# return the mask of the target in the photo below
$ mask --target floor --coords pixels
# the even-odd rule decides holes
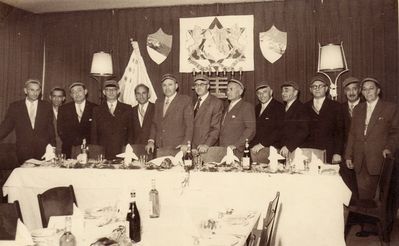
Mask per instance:
[[[346,241],[347,242],[347,246],[379,246],[381,245],[378,236],[370,236],[366,238],[355,237],[355,233],[360,230],[360,226],[353,226],[350,232]],[[391,234],[391,240],[390,244],[384,244],[384,246],[386,245],[397,246],[399,245],[399,218],[397,218],[393,227],[393,230]]]

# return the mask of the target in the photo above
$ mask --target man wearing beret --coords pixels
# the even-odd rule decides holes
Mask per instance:
[[[399,115],[397,105],[384,101],[380,99],[381,87],[380,82],[373,78],[364,78],[361,84],[362,93],[366,101],[360,104],[354,108],[352,120],[345,153],[345,157],[348,168],[355,170],[359,195],[359,199],[373,199],[375,195],[383,161],[383,159],[392,154],[395,150],[398,144],[399,124]]]
[[[145,148],[148,154],[154,152],[155,146],[159,148],[165,148],[173,150],[171,154],[179,150],[186,151],[188,141],[192,141],[193,131],[193,108],[191,98],[186,95],[181,95],[177,93],[178,85],[176,77],[170,74],[165,74],[161,79],[162,89],[165,96],[163,99],[157,99],[155,106],[155,110],[148,143]]]
[[[90,131],[92,119],[92,114],[93,108],[97,106],[97,105],[85,99],[88,92],[85,85],[81,82],[76,82],[69,85],[70,96],[72,97],[73,101],[65,104],[60,107],[59,110],[57,122],[57,127],[58,133],[62,141],[62,151],[66,156],[67,158],[71,158],[72,147],[81,145],[84,139],[86,139],[87,143],[90,144]]]
[[[255,135],[256,131],[256,121],[254,109],[253,105],[247,102],[242,100],[242,95],[244,91],[244,86],[241,81],[234,79],[230,79],[227,86],[227,98],[230,102],[228,106],[225,110],[224,115],[222,120],[221,131],[219,141],[219,145],[225,147],[229,147],[234,150],[237,149],[237,151],[242,152],[245,146],[245,140],[251,141]]]
[[[310,82],[310,91],[314,98],[304,104],[310,118],[309,125],[310,129],[308,138],[306,143],[306,147],[324,150],[326,150],[326,162],[336,164],[341,163],[342,159],[343,144],[344,140],[343,135],[343,117],[340,104],[326,97],[327,92],[329,88],[327,78],[323,75],[315,75]]]
[[[21,165],[25,161],[31,158],[39,159],[40,160],[45,152],[47,144],[50,144],[55,147],[55,135],[53,123],[53,114],[51,106],[48,102],[40,100],[41,88],[41,84],[38,80],[30,79],[25,82],[24,91],[26,95],[25,99],[11,103],[7,111],[5,118],[0,126],[0,140],[6,137],[15,129],[16,141],[16,153],[18,161]]]
[[[284,81],[281,86],[282,94],[282,98],[285,104],[285,110],[284,119],[282,123],[282,128],[281,145],[280,154],[287,158],[290,152],[294,151],[298,147],[303,147],[308,136],[309,132],[309,120],[305,106],[300,102],[298,98],[299,94],[299,87],[297,83],[293,81]]]
[[[93,120],[91,126],[91,144],[101,145],[104,149],[106,159],[113,159],[121,152],[128,142],[129,133],[128,129],[130,113],[132,109],[130,105],[122,103],[117,100],[119,92],[119,86],[116,80],[108,80],[104,82],[103,91],[102,91],[106,99],[101,105],[93,109]]]
[[[214,146],[217,142],[219,137],[221,120],[223,112],[223,103],[217,98],[209,93],[209,78],[205,75],[200,74],[194,77],[194,88],[197,95],[197,100],[194,106],[194,124],[193,143],[193,147],[197,149],[200,153],[205,153],[210,146]]]
[[[273,91],[269,83],[265,82],[262,82],[257,85],[256,90],[256,94],[260,103],[255,106],[256,122],[256,133],[254,138],[251,143],[252,147],[252,151],[256,153],[262,149],[266,147],[272,146],[276,148],[280,148],[281,127],[284,117],[284,105],[273,98]]]

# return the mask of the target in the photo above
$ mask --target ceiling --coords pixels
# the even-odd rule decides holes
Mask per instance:
[[[250,2],[271,1],[273,0],[0,0],[2,2],[7,4],[30,12],[37,13],[63,12],[72,11],[90,10],[111,9],[141,7],[168,6],[179,5],[193,5],[202,4],[223,3],[246,2]]]

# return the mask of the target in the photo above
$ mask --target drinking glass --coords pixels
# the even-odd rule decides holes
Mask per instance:
[[[66,157],[66,155],[62,153],[61,153],[57,155],[58,165],[64,165]]]
[[[104,159],[104,155],[103,154],[99,154],[97,157],[97,161],[99,164],[103,164]]]

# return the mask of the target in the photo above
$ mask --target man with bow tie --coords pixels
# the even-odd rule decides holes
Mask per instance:
[[[92,114],[93,108],[97,106],[97,105],[85,99],[88,92],[84,83],[80,82],[73,82],[69,87],[70,95],[73,101],[62,105],[59,109],[57,123],[57,130],[60,137],[62,141],[62,151],[66,156],[66,158],[71,158],[72,147],[81,145],[84,138],[88,144],[91,143],[90,135],[90,131],[92,119]]]
[[[384,158],[392,154],[396,149],[398,144],[399,124],[399,114],[397,105],[384,101],[380,98],[381,88],[380,82],[374,78],[364,78],[361,83],[361,89],[366,102],[361,103],[354,108],[351,126],[349,133],[345,154],[346,163],[349,168],[355,170],[359,195],[359,199],[373,199],[376,192],[378,182]]]
[[[222,117],[223,109],[223,103],[217,98],[209,93],[209,78],[205,75],[200,74],[194,77],[194,88],[197,95],[197,99],[194,105],[194,124],[193,143],[193,147],[197,149],[201,154],[207,152],[208,148],[216,144],[218,140],[220,132],[220,125]]]
[[[256,133],[254,138],[251,144],[253,146],[251,150],[256,153],[263,149],[263,148],[272,146],[276,148],[280,148],[281,127],[284,117],[284,105],[273,98],[273,90],[268,82],[260,82],[256,87],[256,94],[260,103],[255,106],[256,122]]]
[[[130,105],[122,103],[117,100],[119,93],[119,86],[117,81],[113,80],[108,80],[104,82],[102,93],[105,95],[105,102],[93,109],[93,120],[91,126],[91,144],[101,145],[104,149],[105,157],[107,159],[115,159],[117,154],[121,153],[128,142],[129,132],[129,122],[131,111],[132,110]]]
[[[329,88],[327,78],[323,75],[316,75],[311,79],[309,89],[314,98],[305,103],[306,110],[309,117],[309,134],[305,146],[311,148],[326,150],[326,162],[336,164],[342,162],[343,141],[344,143],[343,134],[343,117],[340,104],[339,103],[328,98],[327,93]]]
[[[7,137],[14,129],[16,137],[16,153],[18,161],[21,165],[25,161],[31,158],[39,159],[40,160],[44,153],[48,144],[55,146],[55,134],[53,124],[53,114],[50,103],[40,100],[41,89],[42,89],[40,81],[34,79],[30,79],[25,82],[24,91],[26,95],[25,99],[11,103],[4,119],[0,126],[0,139]]]
[[[242,97],[244,90],[244,86],[242,82],[233,78],[228,81],[227,90],[226,94],[229,101],[229,105],[225,110],[222,121],[220,136],[219,141],[219,145],[225,147],[229,147],[233,150],[239,151],[237,153],[242,155],[245,145],[245,140],[251,141],[255,135],[256,131],[256,121],[254,108],[252,104],[243,100]]]

